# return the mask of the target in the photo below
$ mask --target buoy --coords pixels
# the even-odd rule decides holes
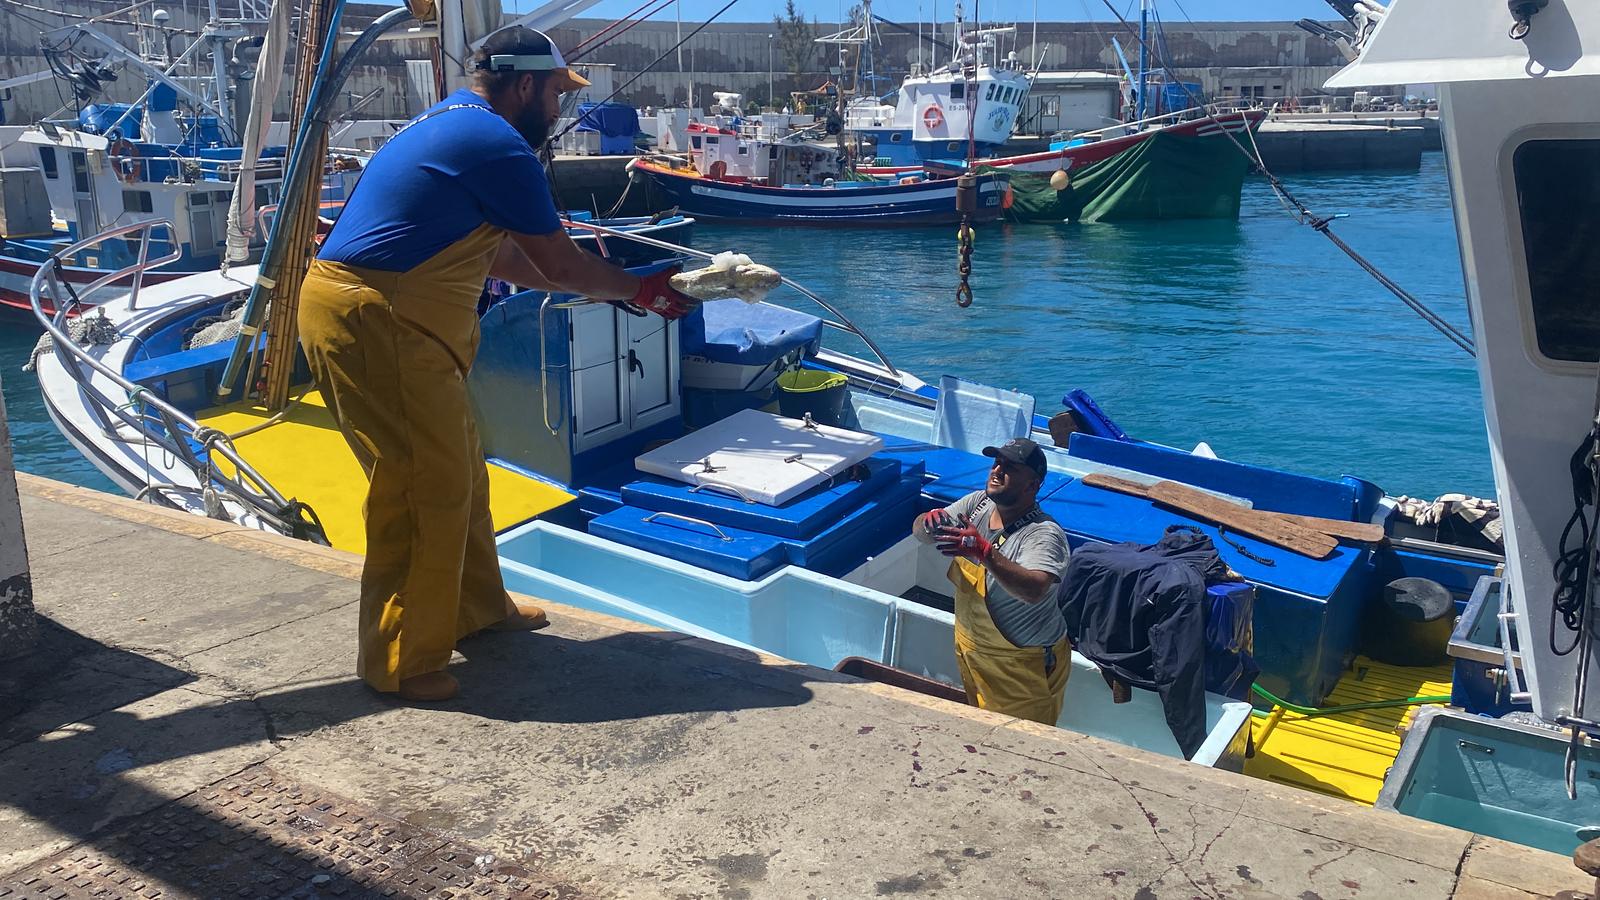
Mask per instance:
[[[1067,189],[1070,185],[1070,179],[1065,169],[1059,169],[1051,175],[1049,183],[1051,188],[1058,192]]]
[[[957,238],[959,242],[965,239],[970,239],[975,236],[975,233],[970,226],[964,226],[962,227],[958,227]]]
[[[1013,190],[1008,183],[1003,196],[1002,208],[1005,210],[1011,210],[1014,200]]]

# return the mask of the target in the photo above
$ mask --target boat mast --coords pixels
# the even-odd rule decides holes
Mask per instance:
[[[1140,0],[1139,66],[1135,121],[1143,121],[1146,115],[1146,91],[1148,80],[1149,52],[1148,30],[1149,4],[1150,0]]]

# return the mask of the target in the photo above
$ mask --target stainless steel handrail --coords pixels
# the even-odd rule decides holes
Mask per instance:
[[[221,485],[225,494],[266,521],[288,528],[279,515],[292,504],[238,454],[227,435],[203,425],[149,390],[132,382],[84,350],[64,331],[68,314],[89,295],[126,277],[134,279],[129,303],[133,303],[146,271],[181,258],[176,250],[151,261],[144,252],[139,262],[95,281],[80,292],[64,292],[59,275],[62,260],[107,241],[139,232],[146,248],[152,231],[164,227],[169,239],[175,234],[171,221],[154,219],[121,226],[79,241],[51,255],[30,280],[30,302],[35,315],[50,337],[63,366],[99,409],[100,416],[109,413],[188,465],[206,483],[199,486],[202,491],[211,490],[213,483]],[[81,368],[86,366],[127,392],[131,404],[124,405],[114,402],[82,376]],[[212,470],[208,453],[214,449],[236,468],[239,478],[231,478]],[[129,407],[139,403],[156,412],[162,424],[160,429],[151,427],[147,412],[135,415]],[[195,457],[187,441],[196,440],[208,456],[204,462]],[[54,318],[44,312],[43,298],[48,293],[56,310]]]
[[[872,339],[841,312],[808,289],[788,278],[780,275],[782,283],[818,305],[837,318],[839,322],[824,321],[828,325],[858,336],[874,354],[889,373],[898,378],[901,373]],[[566,221],[566,225],[685,254],[710,261],[716,258],[714,254],[632,232],[623,231],[582,221]]]

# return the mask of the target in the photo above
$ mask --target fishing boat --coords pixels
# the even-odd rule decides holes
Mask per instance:
[[[1207,102],[1198,83],[1180,81],[1164,59],[1164,42],[1151,0],[1140,0],[1138,69],[1131,68],[1115,35],[1110,39],[1125,72],[1124,123],[1055,135],[1047,150],[1006,156],[998,152],[1018,118],[1005,104],[1014,94],[1003,85],[981,91],[955,112],[967,123],[967,104],[974,108],[973,134],[984,138],[970,146],[957,140],[942,147],[925,141],[920,131],[915,134],[921,153],[914,159],[883,155],[884,141],[878,139],[879,159],[859,171],[878,177],[901,177],[916,170],[938,177],[952,177],[970,169],[1010,173],[1014,203],[1007,207],[1007,218],[1019,221],[1099,221],[1237,217],[1243,180],[1252,166],[1241,149],[1254,147],[1253,132],[1265,118],[1264,110],[1228,108]],[[935,120],[944,121],[942,107],[917,101],[903,114],[914,117],[918,109]],[[976,40],[968,64],[981,59],[985,42]],[[909,78],[910,92],[902,88],[901,106],[919,96]]]
[[[961,220],[956,179],[936,179],[920,173],[886,181],[867,178],[854,181],[834,148],[796,140],[767,141],[743,138],[731,129],[717,130],[714,124],[691,131],[691,140],[704,148],[691,155],[692,165],[659,158],[640,158],[628,162],[629,172],[647,179],[660,201],[699,218],[799,224],[952,224]],[[976,179],[973,222],[995,221],[1001,216],[1007,196],[1007,175],[987,172]]]
[[[714,301],[680,323],[638,318],[581,298],[522,291],[481,315],[482,348],[469,380],[491,475],[502,568],[513,590],[945,696],[957,685],[943,559],[909,535],[912,516],[981,488],[990,464],[979,449],[1025,435],[1044,445],[1049,467],[1040,504],[1066,527],[1070,543],[1153,542],[1175,526],[1204,533],[1243,581],[1208,598],[1207,665],[1250,653],[1261,670],[1251,706],[1219,682],[1205,698],[1205,743],[1189,759],[1369,804],[1380,799],[1399,811],[1566,853],[1593,828],[1600,766],[1592,741],[1593,606],[1559,591],[1595,552],[1595,509],[1573,498],[1600,494],[1600,477],[1589,466],[1600,328],[1587,295],[1597,252],[1585,226],[1597,205],[1571,201],[1600,191],[1598,58],[1573,50],[1576,35],[1600,29],[1600,10],[1562,0],[1517,21],[1498,0],[1401,0],[1339,83],[1440,82],[1467,281],[1497,485],[1505,500],[1505,556],[1415,537],[1398,519],[1395,499],[1362,478],[1318,479],[1143,441],[1129,435],[1081,391],[1066,391],[1058,413],[1029,396],[945,376],[933,384],[897,367],[863,331],[825,300],[789,282],[821,315],[766,302]],[[84,455],[131,493],[174,507],[361,550],[361,473],[313,391],[282,411],[218,396],[234,346],[189,340],[257,280],[246,267],[132,290],[100,307],[114,338],[79,347],[42,311],[45,298],[68,302],[45,270],[30,288],[56,343],[37,368],[51,418]],[[1413,578],[1445,594],[1444,614],[1421,625],[1457,624],[1449,662],[1405,665],[1364,656],[1363,621]],[[1181,755],[1150,691],[1115,704],[1090,659],[1077,655],[1060,726],[1172,756]],[[1322,535],[1314,551],[1226,526],[1265,515]],[[833,334],[864,343],[870,359],[830,347]],[[1200,493],[1200,501],[1174,506],[1164,482]],[[128,239],[131,225],[79,243]],[[120,273],[138,286],[151,260]]]

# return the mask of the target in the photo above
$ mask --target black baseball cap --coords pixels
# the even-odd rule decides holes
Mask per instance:
[[[590,81],[570,69],[556,44],[543,32],[523,26],[510,26],[491,33],[479,46],[473,62],[474,68],[493,71],[552,71],[562,84],[560,90],[564,92],[590,85]]]
[[[1021,438],[1015,438],[1000,446],[987,446],[982,451],[983,455],[989,457],[1028,467],[1035,472],[1042,482],[1048,470],[1046,458],[1042,448],[1032,440]]]

